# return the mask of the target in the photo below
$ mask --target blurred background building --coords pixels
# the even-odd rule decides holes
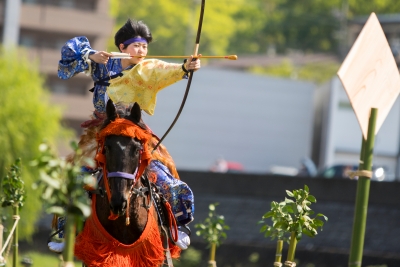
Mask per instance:
[[[74,79],[62,80],[57,77],[57,65],[60,58],[60,49],[66,41],[77,36],[87,36],[95,49],[102,50],[106,49],[107,42],[112,33],[113,21],[109,15],[109,0],[0,0],[0,37],[5,46],[19,45],[27,54],[30,60],[37,61],[41,72],[46,78],[46,86],[51,90],[51,99],[53,103],[64,107],[64,123],[73,128],[80,134],[80,123],[88,118],[92,111],[92,94],[88,91],[92,86],[92,79],[83,74],[77,75]]]
[[[280,78],[250,74],[243,71],[252,66],[271,66],[281,63],[286,57],[273,53],[254,56],[239,56],[239,61],[209,61],[196,76],[186,107],[178,122],[165,141],[179,168],[189,170],[211,170],[218,159],[240,164],[240,168],[234,168],[235,172],[298,174],[303,162],[314,163],[319,171],[334,164],[357,164],[361,142],[361,132],[343,88],[337,79],[317,88],[314,83],[299,81],[296,77]],[[51,92],[51,102],[64,108],[64,123],[74,129],[78,136],[81,132],[80,123],[88,119],[93,109],[92,94],[88,91],[92,86],[92,80],[82,73],[70,80],[60,80],[57,76],[57,65],[60,58],[60,48],[70,38],[83,35],[88,37],[93,48],[106,51],[108,39],[113,36],[114,21],[109,14],[109,0],[0,0],[0,39],[5,46],[18,46],[25,51],[32,61],[37,61],[41,72],[46,78],[46,84]],[[375,153],[376,164],[384,166],[399,178],[400,166],[400,105],[397,101],[377,137]],[[173,120],[183,96],[184,82],[180,82],[159,95],[156,117],[143,117],[156,133],[161,137]],[[399,63],[400,39],[400,14],[388,15],[378,15],[396,59]],[[341,62],[335,55],[294,53],[290,57],[295,66],[318,62]],[[347,51],[354,42],[368,17],[357,17],[346,24]]]

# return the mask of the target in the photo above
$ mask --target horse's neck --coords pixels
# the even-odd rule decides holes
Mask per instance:
[[[147,219],[147,210],[142,206],[143,202],[143,198],[133,195],[130,200],[129,216],[130,220],[130,224],[126,226],[126,215],[123,215],[118,218],[119,219],[113,220],[108,219],[110,212],[110,205],[107,196],[101,197],[97,195],[96,202],[96,210],[97,216],[99,221],[107,232],[116,239],[122,243],[128,245],[134,243],[140,236],[144,229],[146,225]],[[104,188],[104,184],[102,179],[99,186]]]

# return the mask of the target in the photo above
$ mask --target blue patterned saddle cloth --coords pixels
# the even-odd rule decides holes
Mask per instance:
[[[182,224],[185,225],[193,221],[194,209],[194,199],[193,192],[187,184],[180,180],[173,177],[167,167],[163,165],[160,161],[154,160],[150,164],[150,169],[157,173],[157,179],[156,184],[165,198],[170,204],[173,212],[177,221]]]

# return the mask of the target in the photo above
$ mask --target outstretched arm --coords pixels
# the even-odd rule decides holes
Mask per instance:
[[[107,64],[109,57],[113,56],[111,55],[113,54],[103,51],[98,51],[88,57],[90,58],[89,59],[99,64]]]

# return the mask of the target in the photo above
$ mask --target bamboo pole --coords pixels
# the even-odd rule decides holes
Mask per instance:
[[[13,267],[17,267],[18,265],[18,225],[16,225],[13,236],[13,243],[14,248],[13,253]],[[19,208],[16,204],[16,206],[13,206],[14,214],[13,218],[14,218],[15,221],[18,221],[19,217]]]
[[[291,232],[291,236],[290,241],[287,258],[287,261],[285,262],[285,266],[291,267],[293,262],[294,262],[295,252],[297,244],[296,233],[297,232],[293,232],[295,231]]]
[[[1,218],[0,219],[0,251],[2,250],[3,246],[3,238],[4,226],[3,226]],[[0,256],[1,258],[1,254]]]
[[[357,188],[355,209],[353,227],[349,260],[348,267],[361,267],[365,234],[368,205],[370,186],[370,177],[360,176],[357,183]],[[371,171],[372,167],[373,151],[375,136],[375,130],[377,114],[378,110],[375,108],[371,108],[368,129],[367,141],[363,139],[360,158],[361,158],[360,165],[360,170]]]
[[[215,267],[217,266],[216,263],[215,259],[216,251],[216,243],[212,243],[211,245],[210,252],[210,256],[209,265],[207,266],[211,267]]]
[[[67,214],[67,216],[64,235],[65,233],[65,247],[63,255],[64,257],[64,263],[63,267],[67,267],[74,266],[74,261],[73,263],[74,257],[74,249],[76,230],[76,224],[77,220],[75,215],[71,214]]]
[[[282,266],[281,261],[282,263],[282,256],[283,244],[283,240],[279,239],[277,241],[276,253],[275,257],[275,261],[274,266]]]

